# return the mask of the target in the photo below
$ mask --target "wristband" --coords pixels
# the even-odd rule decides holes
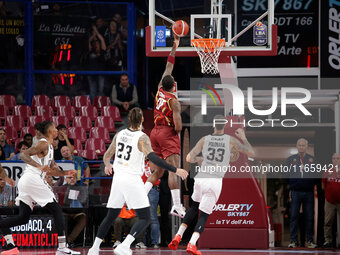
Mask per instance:
[[[169,54],[167,61],[168,62],[172,63],[174,66],[175,62],[175,57],[170,55]]]

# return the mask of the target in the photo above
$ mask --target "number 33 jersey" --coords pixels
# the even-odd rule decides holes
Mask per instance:
[[[133,131],[128,128],[119,132],[116,138],[116,146],[115,157],[113,167],[115,173],[120,174],[127,174],[138,175],[143,176],[145,157],[144,153],[139,150],[138,145],[139,138],[145,134],[139,130]]]
[[[211,174],[218,177],[224,177],[225,171],[229,165],[230,157],[230,135],[209,135],[204,137],[204,143],[202,151],[203,160],[199,175],[204,174]]]

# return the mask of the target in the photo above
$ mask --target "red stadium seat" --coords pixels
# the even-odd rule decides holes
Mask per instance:
[[[52,121],[55,125],[56,127],[60,124],[64,124],[68,129],[69,125],[69,119],[65,116],[52,116]]]
[[[26,126],[28,127],[24,127],[21,129],[20,136],[22,138],[23,138],[25,134],[29,133],[34,136],[36,135],[35,131],[33,126]]]
[[[72,105],[77,109],[75,110],[81,110],[79,109],[83,106],[86,106],[91,105],[91,101],[89,97],[87,96],[75,96],[73,99]]]
[[[42,106],[42,105],[46,106],[50,106],[50,98],[48,96],[44,95],[34,95],[32,99],[32,103],[31,106],[34,110],[37,106]]]
[[[35,115],[38,116],[42,116],[46,119],[44,120],[51,120],[52,116],[54,116],[54,111],[52,107],[50,106],[37,106],[35,111]]]
[[[52,102],[52,106],[54,110],[55,108],[55,111],[58,107],[63,106],[71,106],[71,101],[69,97],[67,96],[54,96]]]
[[[5,105],[0,105],[0,120],[5,120],[6,116],[7,116],[11,113],[9,113],[9,108]]]
[[[26,105],[16,105],[14,108],[14,113],[13,115],[21,116],[24,120],[24,121],[28,120],[31,115],[32,117],[32,114],[31,107]]]
[[[103,139],[105,143],[111,143],[111,141],[108,129],[105,127],[92,127],[89,134],[89,138],[97,138]]]
[[[57,108],[57,115],[60,116],[65,116],[70,120],[71,120],[76,116],[76,112],[74,107],[72,106],[61,106]]]
[[[99,116],[95,121],[95,127],[104,127],[108,129],[110,133],[111,132],[116,132],[115,124],[112,118],[107,116]]]
[[[6,127],[0,127],[1,128],[5,129],[7,138],[9,140],[13,143],[15,142],[18,137],[18,133],[16,128],[14,127],[10,127],[4,126]]]
[[[83,145],[81,140],[79,139],[72,138],[74,139],[74,153],[79,155],[79,152],[83,150]]]
[[[100,115],[104,116],[108,116],[112,118],[113,118],[114,122],[121,122],[122,120],[120,114],[119,108],[116,106],[104,106],[102,110],[102,114]]]
[[[11,110],[13,109],[16,104],[16,100],[14,96],[10,95],[0,95],[0,105],[5,105]]]
[[[96,96],[94,99],[94,106],[96,106],[98,110],[99,108],[100,110],[105,106],[111,106],[111,101],[110,97],[104,96]]]
[[[22,129],[25,125],[23,118],[20,116],[7,116],[5,120],[5,125],[7,128],[11,128],[13,127],[18,130]]]
[[[86,140],[85,146],[85,150],[94,150],[99,155],[104,155],[106,148],[105,143],[103,139],[90,138]]]
[[[69,127],[68,130],[68,134],[69,138],[71,138],[75,140],[79,140],[81,142],[85,142],[87,138],[86,131],[83,127]]]
[[[73,120],[73,127],[82,127],[87,131],[89,131],[92,127],[92,122],[90,118],[86,116],[76,116]]]
[[[83,150],[78,152],[78,156],[79,156],[88,160],[97,160],[98,158],[98,156],[95,150]]]
[[[82,116],[86,116],[90,117],[91,121],[95,121],[95,120],[98,116],[97,108],[95,106],[91,106],[92,105],[88,106],[83,106],[80,108],[79,115]]]
[[[34,127],[35,124],[41,122],[45,120],[44,116],[30,116],[28,120],[28,122],[27,126]]]

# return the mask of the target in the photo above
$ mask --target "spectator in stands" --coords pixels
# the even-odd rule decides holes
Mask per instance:
[[[58,146],[59,145],[59,141],[58,137],[54,139],[52,143],[52,144],[54,151],[54,159],[57,160],[61,160],[62,158],[62,156],[60,150]]]
[[[107,30],[107,25],[104,19],[99,17],[98,17],[95,22],[95,26],[99,33],[104,37],[107,32],[108,28]]]
[[[116,239],[115,244],[114,242],[113,248],[116,248],[122,241],[122,234],[126,232],[129,232],[132,226],[138,221],[138,217],[136,215],[134,210],[132,209],[128,210],[125,204],[119,215],[116,219],[114,223],[114,235]],[[143,242],[142,243],[143,237],[145,235],[141,235],[136,238],[137,245],[136,243],[135,248],[141,248],[143,249],[147,248]]]
[[[92,26],[92,34],[89,39],[89,49],[88,62],[88,66],[90,70],[101,70],[101,71],[106,69],[106,64],[105,57],[106,45],[103,37],[99,31],[97,30],[96,26]],[[103,75],[89,75],[88,78],[90,93],[90,97],[93,102],[95,96],[99,95],[103,95],[104,88],[105,82]],[[97,92],[98,89],[98,94]]]
[[[0,206],[5,206],[5,207],[9,206],[13,206],[14,203],[13,198],[13,190],[11,186],[7,184],[5,180],[1,177],[0,178]]]
[[[304,171],[305,167],[310,169],[309,164],[316,164],[315,158],[311,155],[307,153],[308,145],[308,140],[302,138],[297,141],[297,146],[298,154],[292,155],[287,159],[286,164],[291,169],[297,169],[291,173],[289,181],[291,205],[290,226],[290,236],[291,242],[288,247],[291,248],[295,248],[299,245],[297,240],[299,221],[299,214],[301,205],[302,203],[305,222],[307,237],[307,248],[315,248],[318,246],[313,242],[314,228],[314,188],[318,181],[307,173],[310,171]]]
[[[87,217],[85,213],[83,207],[87,207],[88,197],[88,193],[87,186],[81,186],[77,183],[77,179],[73,176],[66,176],[66,184],[63,186],[67,187],[64,199],[64,207],[68,207],[73,209],[64,209],[68,221],[68,225],[76,223],[71,232],[67,237],[67,242],[71,248],[75,246],[74,240],[75,241],[79,235],[84,229],[86,225],[86,219]]]
[[[324,248],[331,248],[333,243],[332,230],[334,221],[336,214],[340,215],[340,153],[333,153],[332,160],[333,168],[324,173],[322,181],[322,188],[325,192],[325,213],[324,230],[324,234],[325,242],[323,245]]]
[[[33,135],[29,133],[26,133],[24,136],[24,141],[28,144],[28,148],[32,146],[33,140]]]
[[[123,49],[121,41],[121,35],[118,29],[116,21],[112,20],[111,20],[109,25],[109,29],[107,34],[105,38],[106,45],[107,45],[105,57],[107,61],[108,66],[111,70],[113,68],[116,69],[122,69],[122,61]]]
[[[0,160],[6,160],[5,155],[5,153],[1,145],[0,148]]]
[[[122,23],[122,18],[120,14],[118,13],[114,14],[114,15],[112,19],[113,20],[117,23],[117,28],[120,33],[122,30],[122,26],[121,21]]]
[[[70,149],[72,154],[74,150],[74,140],[72,138],[68,138],[67,132],[67,128],[64,124],[60,124],[57,127],[58,133],[58,137],[59,141],[58,146],[59,151],[63,146],[68,146]]]
[[[6,132],[5,129],[1,128],[0,129],[0,144],[3,149],[3,150],[5,154],[5,159],[7,160],[11,159],[9,158],[15,154],[15,151],[14,146],[8,144],[6,140],[7,138]]]
[[[4,1],[0,1],[0,15],[1,17],[5,17],[7,15],[5,6],[5,2]]]
[[[20,156],[21,152],[28,149],[30,147],[28,143],[26,141],[22,141],[18,144],[18,148],[19,152],[11,157],[10,160],[14,161],[18,161],[20,160],[21,162]]]
[[[70,148],[67,146],[63,146],[60,151],[63,158],[63,160],[75,161],[77,164],[77,169],[76,169],[78,173],[77,176],[77,181],[80,181],[81,179],[81,167],[84,160],[82,157],[73,155],[71,152]],[[85,163],[84,166],[84,177],[90,177],[90,169],[88,165],[88,164]],[[83,182],[87,185],[89,184],[89,180],[88,179]]]
[[[138,97],[137,90],[135,86],[129,83],[129,77],[127,74],[123,74],[120,78],[120,84],[118,85],[113,85],[111,99],[112,97],[112,102],[119,107],[121,111],[127,112],[128,111],[132,108],[138,106]]]

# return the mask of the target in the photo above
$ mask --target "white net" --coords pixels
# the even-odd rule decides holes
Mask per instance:
[[[218,66],[218,62],[219,56],[221,52],[222,47],[225,45],[225,40],[221,39],[196,39],[192,40],[192,46],[194,46],[199,56],[201,64],[201,72],[207,74],[215,74],[219,73]]]

